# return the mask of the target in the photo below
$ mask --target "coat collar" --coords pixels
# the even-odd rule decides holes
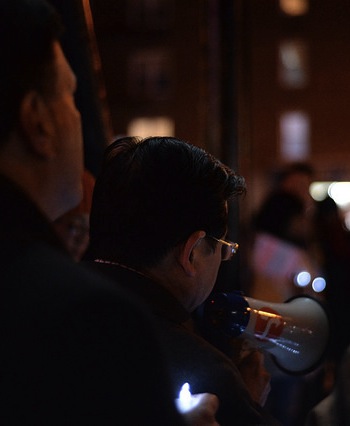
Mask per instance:
[[[144,275],[124,266],[119,264],[96,262],[85,262],[95,269],[106,275],[125,289],[136,295],[142,302],[150,307],[154,315],[158,316],[177,323],[183,323],[190,320],[190,314],[168,290]]]

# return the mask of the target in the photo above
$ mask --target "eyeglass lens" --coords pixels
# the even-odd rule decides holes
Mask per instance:
[[[223,262],[231,258],[233,255],[232,247],[228,245],[224,244],[222,244],[221,254]]]

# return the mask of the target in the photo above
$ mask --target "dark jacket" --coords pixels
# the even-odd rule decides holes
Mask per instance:
[[[154,315],[170,358],[171,376],[173,381],[174,397],[176,396],[182,384],[188,382],[193,393],[209,392],[218,395],[220,403],[217,418],[220,426],[265,425],[275,425],[279,423],[273,419],[259,406],[251,399],[238,371],[234,363],[221,352],[215,348],[193,331],[191,327],[190,315],[174,297],[165,289],[146,277],[140,274],[119,266],[94,262],[90,262],[90,266],[107,276],[137,296],[150,307]]]
[[[182,421],[175,409],[166,375],[158,341],[155,337],[153,324],[141,307],[103,279],[71,261],[65,253],[47,221],[29,199],[12,183],[0,176],[0,425],[7,425],[148,425],[180,425]]]

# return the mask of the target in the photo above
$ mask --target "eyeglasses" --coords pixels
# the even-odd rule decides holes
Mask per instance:
[[[227,241],[210,236],[206,236],[222,244],[222,248],[221,253],[222,261],[226,261],[231,260],[231,259],[237,252],[239,247],[238,243]]]

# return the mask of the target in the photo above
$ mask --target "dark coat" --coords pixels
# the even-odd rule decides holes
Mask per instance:
[[[155,317],[170,359],[171,373],[175,398],[182,384],[188,382],[193,393],[209,392],[218,395],[220,403],[217,418],[220,426],[267,425],[275,425],[279,423],[270,417],[262,408],[253,402],[234,363],[221,352],[215,348],[191,329],[190,315],[174,297],[164,288],[142,275],[122,267],[114,265],[95,262],[90,262],[90,266],[105,274],[123,287],[135,294],[150,307]]]
[[[183,423],[175,410],[164,368],[163,356],[150,319],[141,307],[103,279],[71,261],[64,252],[50,226],[32,202],[13,184],[1,177],[0,182],[0,425],[131,425],[178,425]]]

